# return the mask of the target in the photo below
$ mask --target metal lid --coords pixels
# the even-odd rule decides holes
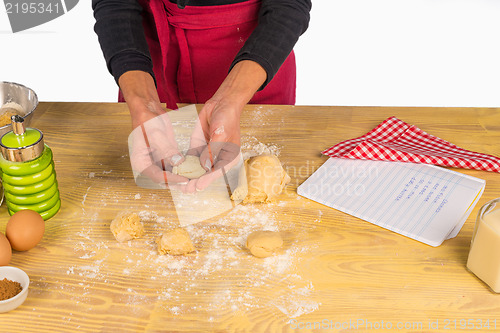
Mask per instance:
[[[3,135],[0,140],[0,149],[3,156],[6,160],[16,162],[26,162],[38,158],[42,153],[44,149],[44,145],[43,134],[38,129],[30,128],[25,128],[24,124],[24,120],[21,116],[15,115],[11,117],[13,130]]]

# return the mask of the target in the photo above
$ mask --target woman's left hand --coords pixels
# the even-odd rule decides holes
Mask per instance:
[[[199,115],[199,122],[191,138],[189,154],[200,156],[200,164],[207,170],[206,174],[197,179],[192,180],[186,185],[185,192],[192,192],[205,189],[216,179],[220,177],[232,167],[238,163],[240,154],[240,116],[244,107],[266,80],[267,74],[261,65],[253,61],[243,60],[234,65],[232,69],[213,97],[206,102]]]
[[[214,101],[210,100],[203,107],[199,115],[199,121],[196,126],[191,138],[189,154],[199,156],[201,165],[208,173],[197,179],[191,180],[186,186],[185,191],[190,193],[198,190],[202,190],[209,186],[214,180],[220,177],[231,168],[239,162],[240,148],[240,115],[241,111],[230,105],[225,105],[224,101]]]

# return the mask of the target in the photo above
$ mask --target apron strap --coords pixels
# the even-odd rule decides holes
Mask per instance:
[[[163,0],[165,10],[169,27],[174,30],[177,39],[180,55],[177,75],[178,93],[180,99],[185,102],[190,103],[196,103],[203,102],[197,100],[190,52],[187,35],[187,31],[192,30],[206,30],[241,24],[248,22],[256,21],[261,5],[261,0],[251,0],[231,5],[211,6],[208,8],[204,6],[199,7],[193,6],[182,9],[172,3],[168,0]],[[164,68],[166,68],[167,52],[162,55],[164,62]]]
[[[175,29],[175,34],[177,38],[180,53],[179,66],[177,74],[177,78],[179,98],[184,101],[188,101],[188,103],[196,103],[198,102],[196,97],[194,85],[194,80],[193,76],[191,58],[189,52],[189,48],[185,32],[183,29],[179,29]]]

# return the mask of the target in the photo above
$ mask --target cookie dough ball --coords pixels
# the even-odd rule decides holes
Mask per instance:
[[[122,212],[111,222],[110,229],[117,241],[122,242],[128,241],[133,239],[142,237],[145,233],[143,224],[140,220],[139,216],[134,212]]]
[[[267,231],[256,231],[251,233],[247,238],[246,246],[255,257],[263,258],[270,256],[279,248],[283,245],[283,240],[279,232]]]
[[[232,194],[231,199],[236,201],[241,200],[245,203],[267,202],[272,201],[280,194],[285,186],[291,179],[283,168],[279,160],[276,156],[267,154],[252,157],[246,160],[240,172],[238,186]]]
[[[157,239],[156,242],[158,246],[158,250],[159,254],[165,254],[167,253],[173,255],[184,255],[195,251],[195,248],[188,233],[185,229],[181,228],[176,228],[164,232],[162,236]]]
[[[177,166],[173,167],[172,173],[178,175],[183,176],[189,179],[195,179],[200,177],[206,173],[206,170],[201,166],[199,156],[187,155],[186,154],[185,159],[182,163]]]

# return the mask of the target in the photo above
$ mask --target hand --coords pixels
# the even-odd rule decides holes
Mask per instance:
[[[203,107],[199,115],[198,121],[191,137],[189,154],[200,156],[200,164],[208,171],[213,171],[222,167],[233,160],[238,154],[240,150],[240,128],[239,124],[241,111],[235,105],[228,105],[223,101],[217,101],[209,100]]]
[[[202,190],[209,186],[214,180],[222,176],[238,163],[240,154],[240,143],[239,116],[242,110],[237,110],[233,106],[215,102],[210,100],[203,107],[199,115],[198,121],[191,137],[190,148],[187,154],[192,155],[199,156],[201,165],[207,170],[207,173],[199,178],[191,180],[184,189],[184,191],[190,193],[198,190]]]
[[[190,180],[185,189],[186,193],[205,189],[216,179],[220,177],[232,167],[238,163],[240,154],[240,116],[243,109],[266,79],[266,72],[260,65],[252,61],[245,60],[236,64],[226,78],[212,98],[206,102],[199,115],[199,121],[192,135],[189,154],[200,156],[200,163],[209,172],[198,179]]]
[[[188,179],[182,176],[172,174],[172,167],[179,164],[185,159],[178,151],[171,123],[167,113],[165,113],[149,120],[140,125],[133,130],[129,137],[129,150],[131,163],[137,185],[144,187],[150,187],[153,185],[146,179],[152,180],[154,185],[161,188],[167,185],[187,183]],[[141,175],[147,176],[147,179],[141,178]]]
[[[171,173],[172,167],[181,163],[185,159],[178,150],[171,122],[168,116],[160,103],[152,77],[147,73],[139,71],[130,71],[122,75],[119,80],[120,87],[123,93],[131,114],[133,130],[129,137],[129,148],[131,163],[136,182],[140,186],[149,187],[154,186],[164,187],[169,183],[187,183],[189,179]],[[139,176],[146,175],[146,179]],[[152,180],[153,184],[147,180]]]

